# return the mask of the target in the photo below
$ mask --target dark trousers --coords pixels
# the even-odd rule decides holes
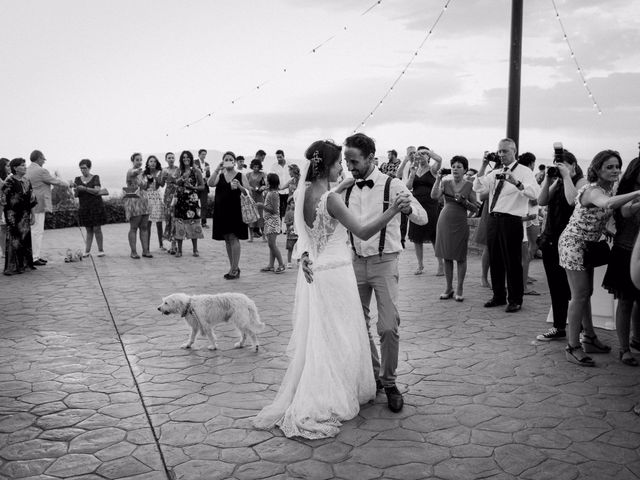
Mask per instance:
[[[284,216],[286,212],[287,205],[287,201],[289,196],[288,194],[279,194],[279,199],[280,217],[281,221]]]
[[[511,304],[522,305],[524,287],[523,282],[522,256],[523,226],[521,217],[501,214],[490,214],[487,220],[487,243],[490,259],[490,268],[493,296],[496,301],[502,302],[506,300]],[[508,288],[505,291],[505,275]]]
[[[206,226],[207,222],[207,211],[208,195],[209,189],[205,187],[205,190],[199,192],[199,197],[201,208],[201,224]]]
[[[543,257],[542,259],[548,283],[551,300],[553,316],[553,326],[559,330],[566,330],[568,305],[571,295],[570,289],[565,270],[559,264],[559,255],[557,242],[546,242],[541,249]]]
[[[401,242],[404,248],[406,236],[408,228],[409,216],[401,213],[401,222],[400,224]]]

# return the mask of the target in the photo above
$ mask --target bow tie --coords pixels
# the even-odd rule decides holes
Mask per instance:
[[[374,181],[370,179],[369,180],[365,180],[357,181],[356,184],[360,189],[362,189],[366,186],[370,188],[373,188],[374,184]]]

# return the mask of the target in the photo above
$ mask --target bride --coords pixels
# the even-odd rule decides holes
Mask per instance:
[[[297,253],[302,260],[313,267],[313,275],[310,269],[299,268],[293,314],[293,331],[287,350],[290,362],[274,402],[266,407],[252,420],[256,428],[267,429],[277,425],[287,437],[299,436],[310,439],[316,439],[335,436],[342,422],[353,418],[359,413],[359,406],[375,398],[376,389],[371,362],[370,347],[347,239],[347,230],[365,241],[383,228],[393,217],[411,202],[407,196],[398,196],[385,212],[366,225],[360,225],[356,217],[348,210],[339,192],[330,190],[330,182],[335,182],[342,172],[341,148],[330,141],[316,141],[307,150],[301,176],[306,182],[301,182],[295,193],[295,229],[298,234]],[[352,180],[341,183],[339,191],[353,184]]]

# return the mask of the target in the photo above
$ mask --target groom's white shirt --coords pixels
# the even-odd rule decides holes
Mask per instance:
[[[382,213],[382,205],[384,197],[384,189],[387,175],[381,173],[376,166],[366,179],[374,180],[373,188],[365,187],[361,189],[355,184],[349,198],[349,209],[356,217],[361,225],[369,223]],[[391,204],[399,193],[409,193],[411,200],[411,213],[408,218],[417,225],[425,225],[428,221],[427,213],[400,179],[392,178],[390,186],[389,200]],[[400,235],[400,213],[387,224],[385,238],[384,253],[394,253],[402,250]],[[378,232],[368,240],[364,241],[355,236],[353,238],[356,253],[361,256],[366,257],[379,254],[380,233]]]

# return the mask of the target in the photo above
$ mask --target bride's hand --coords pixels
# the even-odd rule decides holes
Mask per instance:
[[[347,178],[346,178],[336,187],[335,192],[339,194],[346,190],[355,184],[355,179],[351,177]]]
[[[409,195],[407,194],[402,194],[402,193],[397,195],[392,206],[392,208],[399,212],[405,210],[411,206],[411,200]]]
[[[309,257],[305,255],[301,259],[300,263],[307,283],[311,284],[313,281],[313,272],[310,266],[314,263],[309,259]]]

